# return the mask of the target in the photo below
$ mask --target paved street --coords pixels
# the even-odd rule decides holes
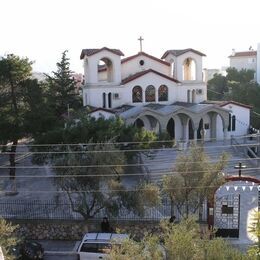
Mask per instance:
[[[44,260],[77,260],[78,258],[75,247],[77,241],[68,241],[48,240],[38,240],[37,242],[41,243],[41,244],[43,247],[45,252],[44,256]]]

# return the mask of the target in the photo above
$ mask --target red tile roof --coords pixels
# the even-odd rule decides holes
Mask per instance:
[[[125,84],[140,77],[149,73],[153,73],[165,78],[172,81],[176,83],[180,83],[179,81],[175,79],[161,73],[151,69],[147,69],[149,70],[145,70],[132,75],[124,79],[123,79],[121,83],[124,84]]]
[[[161,58],[162,59],[166,58],[169,55],[167,54],[172,54],[177,57],[178,56],[179,56],[185,53],[191,51],[189,52],[193,52],[201,56],[206,56],[206,55],[198,51],[191,48],[186,48],[188,49],[176,50],[167,50],[163,55]]]
[[[236,52],[232,55],[229,56],[229,58],[235,57],[239,57],[252,56],[256,56],[257,54],[257,52],[255,51],[246,51],[242,52]]]
[[[106,50],[111,52],[115,54],[120,56],[124,56],[124,54],[118,49],[112,49],[105,47],[104,47],[100,49],[82,49],[81,56],[80,54],[80,59],[82,59],[86,56],[90,56],[95,54],[103,50]]]

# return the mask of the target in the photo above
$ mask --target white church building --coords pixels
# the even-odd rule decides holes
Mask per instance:
[[[206,140],[216,139],[221,140],[233,136],[247,134],[250,123],[250,106],[231,101],[227,102],[213,102],[207,101],[207,87],[203,79],[203,58],[205,54],[193,49],[167,50],[160,59],[141,51],[133,56],[122,58],[123,54],[121,50],[104,47],[99,49],[83,49],[80,56],[84,63],[84,71],[85,83],[83,89],[83,104],[91,109],[90,115],[96,118],[101,116],[108,118],[118,116],[122,118],[126,124],[134,124],[139,127],[144,127],[149,130],[159,133],[167,131],[173,139],[186,141],[200,139],[203,131]],[[202,127],[206,130],[201,131]]]

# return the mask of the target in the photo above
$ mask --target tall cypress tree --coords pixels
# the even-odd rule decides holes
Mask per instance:
[[[75,93],[76,82],[72,75],[73,72],[70,69],[70,65],[69,58],[67,58],[67,49],[62,54],[61,61],[57,63],[57,70],[55,73],[53,70],[53,76],[48,76],[47,80],[47,84],[49,88],[50,97],[49,97],[51,104],[50,104],[54,110],[57,117],[60,118],[61,115],[66,112],[68,108],[79,108],[81,105],[81,100],[79,96]]]

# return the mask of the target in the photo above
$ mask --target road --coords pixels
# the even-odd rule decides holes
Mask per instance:
[[[77,254],[75,253],[69,252],[65,253],[67,252],[60,253],[62,252],[46,252],[44,256],[44,260],[77,260],[79,259]]]

